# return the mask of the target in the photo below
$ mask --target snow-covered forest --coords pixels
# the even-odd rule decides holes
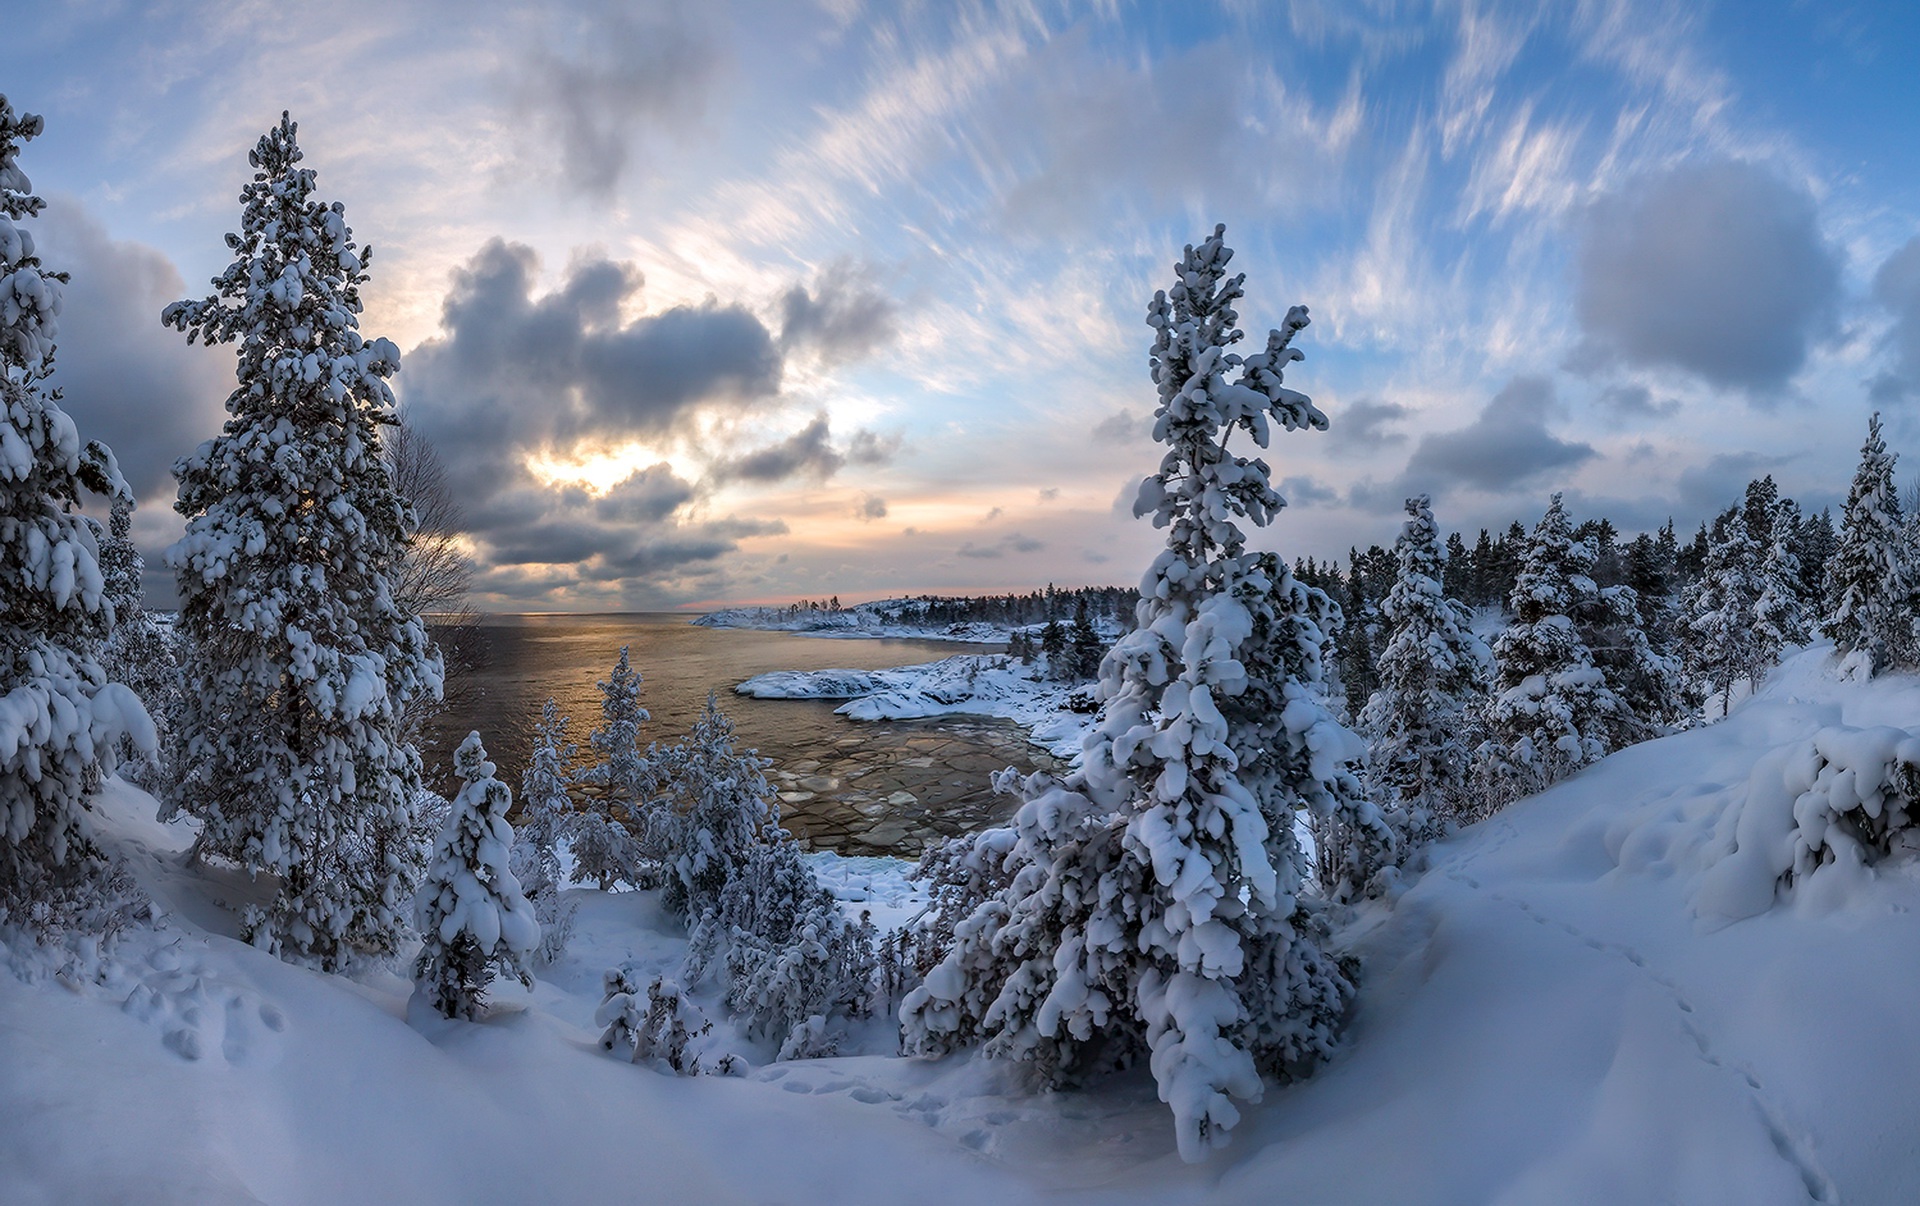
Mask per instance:
[[[1905,1034],[1920,905],[1920,510],[1904,502],[1878,414],[1838,511],[1810,511],[1762,475],[1684,539],[1671,525],[1632,535],[1542,497],[1540,514],[1473,541],[1407,498],[1391,543],[1341,564],[1270,552],[1288,449],[1342,420],[1300,390],[1310,311],[1258,295],[1234,266],[1224,226],[1188,245],[1146,308],[1157,464],[1145,465],[1132,512],[1165,537],[1136,591],[1056,590],[723,613],[720,622],[1008,641],[997,680],[1047,684],[1008,714],[1081,709],[1069,770],[999,778],[1012,820],[933,847],[915,864],[805,850],[783,827],[771,766],[742,745],[719,698],[685,734],[657,732],[644,703],[648,667],[609,649],[599,716],[546,709],[516,784],[499,777],[480,733],[454,752],[450,800],[427,788],[419,740],[461,675],[424,613],[460,599],[420,588],[423,557],[459,560],[397,456],[396,344],[360,330],[372,262],[282,116],[251,152],[227,266],[156,319],[189,340],[232,347],[235,378],[218,435],[177,462],[182,537],[165,554],[181,605],[164,617],[144,606],[129,491],[111,450],[75,427],[50,382],[68,275],[35,252],[43,201],[26,177],[41,120],[0,99],[0,1196],[19,1200],[1902,1201],[1920,1196],[1906,1129],[1920,1050]],[[918,692],[895,715],[971,707],[964,694],[875,674],[847,693]],[[766,676],[744,694],[819,691]]]

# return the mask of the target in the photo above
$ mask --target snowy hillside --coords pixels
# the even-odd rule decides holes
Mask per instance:
[[[410,982],[390,975],[359,982],[298,969],[235,941],[234,909],[260,894],[241,880],[182,869],[188,828],[153,824],[151,800],[116,781],[102,797],[98,826],[164,911],[162,928],[127,933],[113,958],[10,947],[0,959],[0,1198],[8,1202],[672,1201],[885,1202],[1910,1202],[1920,1199],[1910,1120],[1920,1105],[1920,1051],[1909,1022],[1920,987],[1920,864],[1900,855],[1870,870],[1841,859],[1806,873],[1768,909],[1766,860],[1792,859],[1796,809],[1802,835],[1860,779],[1806,789],[1814,738],[1866,748],[1890,738],[1845,733],[1920,721],[1920,680],[1838,681],[1821,649],[1791,659],[1724,723],[1631,748],[1433,849],[1432,867],[1390,909],[1374,903],[1351,924],[1367,969],[1345,1051],[1308,1083],[1268,1090],[1223,1150],[1196,1167],[1181,1163],[1151,1081],[1138,1071],[1078,1092],[1030,1095],[1017,1069],[960,1056],[936,1064],[893,1057],[884,1026],[865,1036],[868,1053],[778,1065],[735,1035],[711,1040],[749,1056],[745,1077],[680,1079],[609,1059],[595,1045],[602,970],[622,961],[671,971],[686,941],[651,893],[574,891],[580,925],[568,954],[530,993],[503,985],[486,1021],[455,1024],[407,1004]],[[916,907],[895,862],[816,860],[838,897],[891,923]]]

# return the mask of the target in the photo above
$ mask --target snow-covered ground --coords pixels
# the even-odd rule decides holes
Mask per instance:
[[[1818,650],[1788,662],[1725,722],[1628,750],[1436,848],[1431,867],[1390,909],[1376,904],[1351,923],[1367,968],[1344,1052],[1310,1081],[1272,1089],[1206,1164],[1182,1165],[1150,1080],[1138,1070],[1076,1093],[1030,1094],[1018,1069],[964,1056],[927,1063],[891,1056],[882,1023],[860,1038],[862,1054],[776,1065],[725,1035],[754,1064],[744,1077],[681,1079],[611,1059],[595,1045],[602,970],[620,962],[671,971],[686,941],[650,893],[574,890],[580,927],[571,950],[532,992],[502,987],[486,1021],[454,1024],[407,1008],[408,982],[386,975],[357,982],[289,967],[231,938],[247,884],[183,868],[187,829],[155,825],[146,796],[115,782],[104,795],[99,826],[166,912],[165,928],[129,933],[114,958],[0,952],[0,1200],[11,1202],[506,1202],[510,1201],[837,1202],[1885,1203],[1920,1202],[1912,1118],[1920,1108],[1920,1049],[1911,1020],[1920,982],[1920,863],[1905,855],[1873,868],[1823,867],[1772,903],[1752,895],[1753,858],[1779,859],[1779,791],[1819,730],[1920,725],[1920,679],[1837,682]],[[898,920],[919,907],[896,862],[812,857],[846,907]]]
[[[790,616],[784,608],[758,607],[737,607],[707,613],[691,621],[696,625],[717,628],[738,628],[790,632],[836,638],[906,638],[982,644],[999,644],[1007,642],[1012,631],[1004,626],[976,621],[951,624],[929,624],[901,618],[918,610],[911,600],[879,600],[833,611],[804,611]]]
[[[1089,712],[1073,710],[1075,686],[1037,678],[1035,672],[1007,655],[960,655],[924,664],[881,670],[776,671],[755,676],[735,686],[736,693],[759,699],[840,699],[848,701],[834,711],[858,721],[917,719],[956,713],[1010,719],[1028,730],[1033,743],[1064,759],[1076,756],[1093,718]]]

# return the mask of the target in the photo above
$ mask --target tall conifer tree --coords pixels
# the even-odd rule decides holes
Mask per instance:
[[[321,200],[285,114],[249,154],[254,178],[243,187],[240,232],[226,238],[234,258],[206,298],[167,306],[162,320],[195,341],[236,344],[237,379],[222,432],[175,466],[186,533],[168,553],[182,596],[180,623],[192,647],[182,725],[186,748],[180,801],[204,822],[201,849],[279,878],[270,907],[247,918],[251,939],[287,957],[338,970],[362,956],[390,957],[402,943],[420,860],[409,839],[412,803],[420,783],[420,755],[400,737],[397,715],[415,695],[440,691],[442,666],[422,620],[396,604],[391,583],[414,517],[391,483],[379,429],[396,421],[388,380],[400,363],[391,341],[363,338],[358,326],[370,252],[355,245],[341,203]]]
[[[1826,606],[1821,628],[1843,654],[1860,653],[1867,658],[1870,673],[1911,660],[1914,641],[1913,560],[1905,545],[1901,509],[1893,477],[1896,457],[1888,451],[1881,430],[1880,414],[1874,413],[1840,523],[1837,546],[1825,576]]]
[[[31,233],[19,224],[45,206],[16,162],[20,148],[44,128],[40,116],[16,112],[0,94],[0,913],[39,925],[88,924],[87,906],[102,867],[87,834],[86,814],[103,775],[110,774],[123,735],[147,752],[154,748],[153,729],[133,692],[108,680],[93,656],[112,630],[114,615],[93,529],[75,512],[84,490],[124,500],[130,497],[109,450],[97,441],[83,444],[46,380],[51,367],[65,277],[40,263]]]
[[[1007,879],[960,927],[956,947],[901,1007],[909,1049],[931,1053],[983,1039],[990,1053],[1032,1061],[1059,1083],[1143,1053],[1174,1116],[1180,1153],[1191,1161],[1222,1141],[1239,1116],[1233,1101],[1258,1098],[1262,1072],[1296,1071],[1327,1051],[1350,986],[1317,948],[1315,920],[1298,901],[1303,869],[1291,828],[1295,808],[1352,808],[1352,829],[1380,833],[1379,814],[1349,786],[1362,743],[1331,718],[1322,683],[1291,677],[1322,671],[1321,620],[1333,611],[1324,596],[1295,584],[1276,559],[1246,553],[1239,518],[1263,525],[1282,506],[1264,462],[1228,453],[1223,441],[1236,430],[1265,447],[1271,426],[1325,428],[1326,419],[1306,397],[1282,386],[1282,369],[1302,355],[1290,342],[1308,319],[1298,306],[1258,353],[1244,358],[1230,350],[1242,337],[1233,305],[1242,291],[1220,228],[1179,263],[1175,286],[1152,301],[1152,374],[1159,391],[1155,436],[1168,450],[1135,504],[1169,535],[1142,584],[1137,628],[1119,641],[1102,664],[1100,719],[1087,741],[1082,769],[1063,782],[1033,777],[1010,830],[990,838]],[[1254,685],[1276,730],[1265,745],[1242,723],[1238,701]],[[1255,757],[1270,761],[1251,788],[1241,773]]]

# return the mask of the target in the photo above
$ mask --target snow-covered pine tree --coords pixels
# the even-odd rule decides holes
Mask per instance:
[[[643,877],[640,835],[636,833],[650,800],[652,776],[649,759],[639,743],[640,726],[649,719],[649,712],[638,704],[643,677],[631,667],[628,646],[622,646],[610,678],[599,682],[603,723],[589,734],[589,743],[602,759],[579,776],[579,781],[598,789],[583,800],[584,808],[575,816],[570,833],[577,875],[596,880],[603,891],[610,889],[615,880],[634,882]]]
[[[418,870],[409,815],[420,781],[419,753],[399,736],[396,717],[413,695],[440,690],[442,668],[423,621],[395,603],[390,581],[414,520],[391,483],[378,432],[395,421],[388,379],[398,368],[398,350],[387,339],[366,340],[357,328],[370,251],[356,248],[339,203],[317,198],[314,171],[302,167],[295,124],[285,115],[249,155],[254,178],[242,188],[241,231],[227,237],[234,257],[207,298],[167,306],[162,319],[194,340],[237,344],[237,378],[223,432],[174,466],[187,532],[167,553],[181,592],[180,628],[190,645],[183,715],[182,806],[205,821],[199,849],[279,877],[272,905],[247,919],[251,940],[284,956],[331,970],[398,951]]]
[[[556,701],[549,698],[535,727],[533,747],[523,774],[520,798],[521,825],[517,827],[509,865],[534,908],[542,939],[534,961],[545,967],[562,955],[572,931],[576,908],[562,900],[563,876],[557,846],[568,837],[577,814],[570,792],[577,746],[566,740],[570,718],[560,715]]]
[[[152,754],[135,752],[127,741],[122,743],[119,774],[156,795],[170,796],[171,738],[181,704],[179,656],[169,627],[163,627],[143,607],[142,577],[145,563],[130,536],[133,501],[125,496],[112,498],[108,528],[99,543],[105,591],[114,609],[114,627],[100,651],[100,663],[109,680],[125,684],[139,696],[155,728],[158,747]]]
[[[1409,818],[1408,835],[1415,841],[1431,839],[1470,813],[1470,776],[1476,729],[1485,706],[1490,655],[1472,631],[1466,607],[1442,594],[1444,568],[1428,495],[1406,500],[1408,518],[1395,545],[1400,574],[1382,606],[1391,628],[1378,662],[1381,687],[1372,695],[1361,718],[1362,729],[1370,735],[1369,766],[1374,782],[1388,794],[1392,806]]]
[[[1758,665],[1763,669],[1778,664],[1786,648],[1806,644],[1812,638],[1803,597],[1803,572],[1795,547],[1801,519],[1799,506],[1790,499],[1779,499],[1771,505],[1766,543],[1759,566],[1760,594],[1754,605],[1754,638]]]
[[[1156,332],[1151,371],[1159,392],[1155,434],[1168,447],[1159,471],[1144,481],[1136,510],[1168,530],[1167,545],[1143,579],[1136,629],[1114,645],[1102,665],[1100,718],[1086,744],[1082,769],[1059,783],[1039,775],[1026,781],[1003,863],[1008,883],[956,927],[956,946],[900,1008],[907,1050],[931,1054],[982,1039],[989,1054],[1030,1060],[1057,1084],[1146,1056],[1175,1121],[1180,1152],[1191,1161],[1222,1141],[1239,1116],[1233,1101],[1259,1097],[1262,1070],[1300,1072],[1330,1047],[1335,1019],[1352,988],[1319,952],[1296,895],[1301,871],[1291,825],[1294,808],[1326,799],[1287,791],[1293,751],[1276,752],[1264,799],[1240,780],[1239,735],[1226,716],[1251,677],[1243,656],[1261,661],[1270,691],[1300,703],[1283,727],[1296,737],[1332,722],[1307,685],[1280,680],[1285,630],[1311,598],[1303,587],[1279,593],[1264,560],[1246,552],[1238,517],[1263,525],[1282,504],[1263,461],[1230,454],[1222,442],[1235,429],[1264,447],[1273,421],[1288,429],[1327,426],[1308,398],[1282,386],[1282,369],[1302,354],[1289,345],[1308,317],[1298,306],[1260,352],[1243,358],[1229,349],[1242,338],[1234,308],[1244,277],[1228,277],[1224,227],[1182,257],[1173,289],[1155,296],[1147,320]],[[1274,625],[1263,654],[1249,599],[1272,600]],[[1313,771],[1337,778],[1338,756],[1314,759]]]
[[[88,837],[85,815],[102,778],[113,771],[123,737],[145,754],[156,748],[153,727],[131,689],[108,680],[93,654],[113,631],[114,616],[93,531],[76,512],[84,490],[125,500],[129,494],[108,448],[94,440],[84,445],[48,385],[65,275],[48,270],[36,256],[32,235],[18,223],[44,208],[16,161],[22,145],[43,131],[40,116],[16,112],[0,94],[0,410],[0,713],[0,917],[41,930],[101,924],[92,914],[105,867]]]
[[[650,832],[657,830],[657,843],[666,868],[662,904],[670,913],[692,922],[713,912],[726,885],[737,877],[754,850],[785,835],[779,828],[777,800],[764,772],[771,763],[752,750],[736,749],[734,724],[719,708],[711,692],[700,717],[683,740],[659,753],[651,769],[665,796],[655,807]]]
[[[1709,530],[1708,554],[1702,575],[1691,584],[1686,592],[1687,622],[1685,646],[1689,668],[1701,681],[1705,694],[1717,702],[1717,712],[1724,717],[1731,705],[1734,686],[1740,682],[1757,683],[1760,672],[1760,656],[1756,641],[1756,607],[1765,587],[1760,571],[1763,550],[1754,542],[1743,508],[1735,505],[1716,517]]]
[[[1510,598],[1514,619],[1494,643],[1495,679],[1486,717],[1488,736],[1475,756],[1485,805],[1495,808],[1543,788],[1607,754],[1613,747],[1612,736],[1628,719],[1627,707],[1611,689],[1571,616],[1594,605],[1600,593],[1588,574],[1595,555],[1590,545],[1575,539],[1560,493],[1553,494],[1549,508],[1526,542],[1524,561]]]
[[[1895,455],[1887,452],[1878,411],[1870,419],[1868,434],[1841,518],[1836,549],[1826,568],[1826,608],[1820,627],[1842,654],[1864,657],[1869,674],[1894,666],[1909,664],[1914,646],[1912,597],[1915,569],[1905,543],[1899,500],[1894,483]]]
[[[483,1008],[487,984],[496,974],[509,975],[532,987],[531,957],[541,942],[535,914],[508,864],[515,833],[506,818],[512,804],[511,790],[496,778],[478,732],[471,732],[454,754],[454,769],[462,784],[435,847],[416,905],[416,923],[424,943],[415,964],[415,982],[437,1011],[447,1018],[477,1018]]]

